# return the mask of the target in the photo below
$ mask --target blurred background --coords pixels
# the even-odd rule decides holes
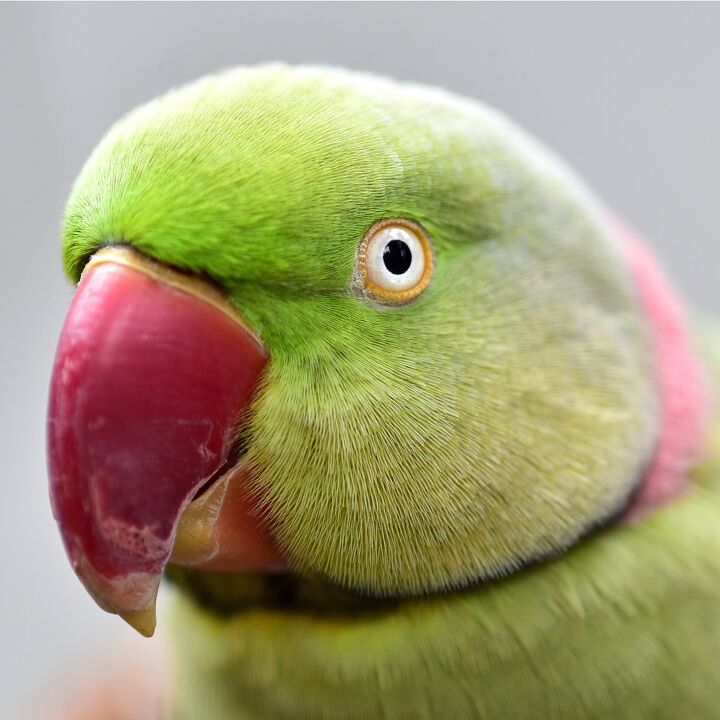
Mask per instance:
[[[4,489],[0,512],[0,718],[11,718],[30,703],[59,691],[68,673],[106,662],[120,638],[143,645],[121,621],[98,610],[76,580],[63,553],[47,500],[44,449],[44,413],[54,346],[73,290],[60,270],[58,240],[63,205],[75,175],[102,133],[124,112],[175,85],[227,66],[273,60],[331,63],[445,87],[499,107],[563,155],[595,191],[645,235],[692,304],[720,314],[718,201],[720,158],[720,4],[438,4],[433,3],[59,4],[0,4],[0,241],[2,282],[0,286],[0,436]]]

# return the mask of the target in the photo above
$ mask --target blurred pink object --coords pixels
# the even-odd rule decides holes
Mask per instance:
[[[638,290],[640,300],[650,322],[658,387],[660,395],[660,430],[655,452],[648,467],[644,481],[624,517],[625,522],[635,522],[647,512],[669,502],[686,490],[689,484],[689,471],[704,451],[710,410],[708,386],[704,369],[695,349],[681,305],[671,284],[656,259],[636,235],[619,221],[614,220],[618,234]]]

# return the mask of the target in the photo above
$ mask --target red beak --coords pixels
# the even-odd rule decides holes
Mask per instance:
[[[241,466],[230,471],[206,493],[214,501],[192,499],[226,464],[268,359],[263,346],[217,289],[204,281],[176,272],[126,247],[110,247],[95,255],[85,270],[61,334],[51,382],[48,423],[48,453],[51,503],[68,553],[77,575],[102,608],[120,614],[144,634],[152,634],[155,623],[154,605],[161,574],[172,553],[179,525],[188,529],[178,547],[181,563],[239,569],[279,564],[280,557],[255,516],[245,492],[247,481]]]

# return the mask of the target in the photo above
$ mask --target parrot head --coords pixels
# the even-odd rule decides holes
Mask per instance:
[[[109,131],[82,169],[67,205],[63,235],[64,269],[79,285],[61,336],[51,384],[48,442],[52,506],[74,569],[98,603],[150,635],[154,627],[154,597],[167,563],[227,573],[289,572],[372,597],[401,597],[442,592],[513,572],[524,565],[561,552],[625,507],[650,456],[658,425],[647,332],[629,273],[599,208],[565,168],[502,115],[440,91],[338,70],[272,65],[226,72],[181,88],[132,112]]]

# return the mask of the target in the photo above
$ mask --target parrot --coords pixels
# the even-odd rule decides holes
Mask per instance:
[[[449,91],[329,66],[271,63],[225,70],[177,88],[135,109],[111,127],[84,165],[69,195],[62,226],[62,262],[76,289],[60,335],[50,383],[47,425],[48,472],[52,510],[73,569],[97,604],[149,637],[156,627],[155,597],[163,577],[173,589],[166,620],[173,671],[166,711],[171,720],[336,720],[377,719],[535,720],[720,718],[720,422],[714,400],[720,381],[720,326],[682,300],[653,252],[561,159],[500,112]]]

